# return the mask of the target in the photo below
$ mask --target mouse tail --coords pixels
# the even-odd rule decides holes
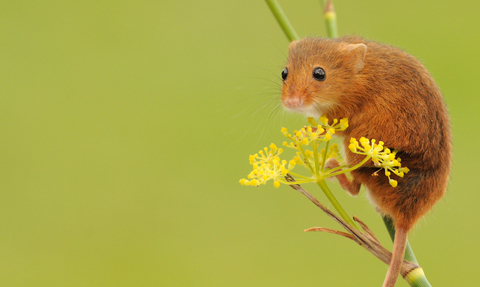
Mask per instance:
[[[408,236],[408,231],[403,228],[397,227],[396,229],[393,248],[392,256],[387,274],[384,282],[382,287],[394,287],[397,280],[400,272],[404,257]]]

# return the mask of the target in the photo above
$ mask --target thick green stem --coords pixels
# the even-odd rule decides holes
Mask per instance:
[[[325,182],[325,180],[321,180],[317,182],[317,183],[321,189],[322,189],[329,200],[343,219],[346,222],[358,230],[358,228],[353,221],[347,214],[339,203],[336,199],[333,194],[328,187]]]
[[[265,0],[268,5],[271,11],[287,37],[290,42],[297,40],[299,40],[299,38],[295,31],[293,27],[290,23],[283,11],[276,0]]]
[[[408,274],[404,279],[413,287],[431,287],[431,285],[427,279],[421,267],[415,269]],[[391,238],[394,242],[395,233],[395,229],[394,224],[391,218],[387,217],[383,217],[383,220]],[[407,240],[407,245],[406,247],[404,259],[413,263],[419,264],[412,249],[410,245]]]
[[[404,278],[410,286],[415,287],[432,287],[425,275],[422,268],[420,267],[417,268],[413,270]]]
[[[395,228],[392,219],[388,217],[383,217],[383,220],[385,224],[390,236],[392,240],[393,241],[394,241],[395,233]],[[410,245],[407,240],[407,244],[404,259],[413,263],[419,264]]]

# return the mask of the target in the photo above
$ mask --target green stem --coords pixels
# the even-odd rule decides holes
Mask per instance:
[[[325,171],[324,170],[325,164],[327,157],[328,150],[329,146],[329,142],[331,141],[327,141],[325,145],[325,151],[323,155],[323,159],[321,168],[321,172]]]
[[[392,219],[389,217],[383,217],[383,220],[390,236],[392,240],[393,241],[394,241],[395,233],[395,228]],[[410,245],[407,240],[407,244],[404,259],[413,263],[419,264]]]
[[[297,40],[299,40],[299,38],[295,31],[293,27],[290,23],[283,11],[276,0],[265,0],[268,5],[271,11],[287,37],[290,42]]]
[[[297,151],[298,149],[301,153],[303,157],[304,158],[307,165],[313,175],[316,175],[315,171],[310,162],[310,161],[306,155],[306,154],[302,146],[298,143],[297,144]]]
[[[325,180],[321,180],[317,182],[317,183],[321,189],[322,189],[329,200],[343,219],[349,224],[358,230],[358,228],[353,221],[347,214],[339,203],[336,199],[333,194],[328,187],[325,182]]]
[[[311,177],[309,177],[298,174],[291,171],[287,172],[294,177],[294,178],[297,178],[295,179],[301,178],[307,180],[309,182],[314,182],[315,180],[316,179],[310,176]]]
[[[421,269],[421,267],[418,268],[411,272],[413,276],[408,275],[404,279],[413,287],[431,287],[431,285],[427,279],[425,275]],[[383,217],[384,222],[392,241],[394,241],[395,233],[395,229],[394,224],[392,219],[388,217]],[[408,241],[406,247],[404,259],[413,263],[418,264],[418,262],[412,249]]]
[[[348,166],[342,165],[342,166],[338,166],[334,168],[331,168],[327,171],[329,172],[328,177],[331,177],[330,174],[333,174],[338,171],[342,170]]]
[[[313,142],[312,140],[313,151],[315,166],[315,176],[318,176],[321,172],[320,167],[320,163],[318,155],[318,143],[314,140]],[[322,171],[323,169],[323,164],[325,161],[324,159],[322,165]]]
[[[336,38],[338,37],[338,33],[336,19],[336,15],[332,2],[332,0],[323,0],[324,12],[324,17],[326,22],[327,32],[329,38]]]
[[[329,174],[328,173],[328,177],[332,177],[337,175],[342,174],[349,172],[358,168],[367,162],[371,157],[372,156],[366,156],[361,162],[354,166],[350,168],[346,169],[342,169],[341,171]]]
[[[417,287],[432,287],[425,275],[422,268],[420,267],[413,270],[404,278],[410,286]]]

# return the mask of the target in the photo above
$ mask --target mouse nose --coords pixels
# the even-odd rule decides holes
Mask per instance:
[[[284,98],[282,102],[285,107],[294,109],[295,108],[302,107],[304,104],[302,98],[298,96],[291,96]]]

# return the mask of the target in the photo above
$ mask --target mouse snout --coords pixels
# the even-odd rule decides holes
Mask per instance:
[[[290,97],[285,97],[282,99],[282,103],[288,110],[288,108],[293,109],[299,108],[304,106],[304,102],[302,98],[299,96],[288,96]]]
[[[297,110],[303,108],[305,105],[305,95],[308,94],[308,93],[305,86],[303,85],[297,85],[293,84],[286,86],[285,86],[282,93],[282,99],[281,99],[283,106],[287,109],[293,110]]]

